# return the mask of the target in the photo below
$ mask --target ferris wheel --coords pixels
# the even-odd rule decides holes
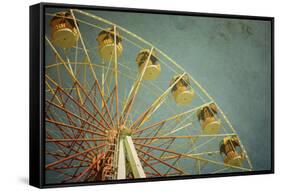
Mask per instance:
[[[93,182],[98,181],[193,175],[251,171],[253,168],[246,151],[237,133],[219,106],[207,92],[182,66],[188,63],[177,63],[159,49],[135,34],[118,25],[91,13],[75,9],[46,12],[47,23],[45,40],[46,62],[45,71],[45,175],[47,183]]]

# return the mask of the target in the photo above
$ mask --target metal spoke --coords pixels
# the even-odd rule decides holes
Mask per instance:
[[[141,127],[143,123],[147,121],[151,116],[162,104],[167,96],[170,92],[172,88],[185,74],[184,72],[172,85],[157,98],[146,111],[142,113],[130,127],[130,129],[136,129]]]
[[[129,114],[133,105],[138,92],[145,72],[149,61],[152,53],[153,52],[153,48],[151,48],[148,56],[144,64],[144,68],[141,73],[139,77],[138,77],[134,83],[131,88],[131,90],[128,96],[128,100],[125,103],[125,105],[122,116],[123,123],[126,124],[128,118],[128,114]]]
[[[82,36],[80,32],[79,27],[77,23],[76,18],[74,14],[72,8],[70,11],[72,16],[73,16],[74,19],[73,19],[75,26],[77,29],[77,31],[79,35],[82,46],[88,62],[89,62],[90,70],[93,76],[95,81],[97,84],[98,90],[102,100],[107,111],[107,113],[110,117],[109,116],[111,124],[113,125],[113,120],[110,114],[110,112],[106,104],[105,99],[102,93],[101,87],[98,80],[95,72],[94,71],[92,63],[87,50],[86,51],[86,47]]]
[[[107,145],[105,144],[103,144],[99,146],[93,147],[82,152],[77,153],[73,155],[71,155],[67,157],[57,161],[49,164],[44,167],[47,169],[51,168],[51,167],[59,164],[63,162],[71,159],[81,155],[85,153],[87,153],[93,150],[99,149]]]

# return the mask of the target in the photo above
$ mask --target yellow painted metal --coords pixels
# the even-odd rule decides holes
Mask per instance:
[[[53,39],[52,40],[53,43],[63,48],[68,48],[73,47],[76,43],[78,39],[78,36],[76,30],[72,30],[68,28],[63,28],[55,31],[52,36]]]
[[[72,20],[72,17],[68,15],[70,13],[64,12],[60,12],[56,14],[55,14],[50,24],[51,26],[51,35],[52,39],[51,39],[54,44],[63,48],[69,48],[75,45],[78,40],[79,36],[78,36],[76,28],[71,24],[70,20]]]
[[[189,78],[187,74],[186,74],[174,85],[172,90],[172,94],[176,103],[182,105],[183,105],[191,103],[192,100],[195,95],[195,93],[192,87],[191,87]],[[179,75],[175,75],[177,76],[174,76],[170,83],[171,84],[175,82],[180,76]]]
[[[118,38],[121,38],[119,34],[116,30],[116,26],[114,26],[114,28],[103,29],[96,39],[99,45],[98,46],[100,56],[104,59],[108,61],[109,60],[111,60],[111,58],[120,57],[123,51],[123,47],[121,42],[116,43],[116,35],[118,35]]]
[[[155,52],[155,50],[153,50],[150,56],[149,55],[150,53],[150,50],[146,49],[144,49],[139,52],[136,58],[136,62],[138,66],[140,74],[144,69],[145,67],[144,60],[149,60],[148,61],[147,66],[143,76],[144,81],[145,80],[154,80],[159,76],[161,71],[161,67],[159,63],[159,62],[156,61]],[[148,58],[148,56],[149,56],[149,59]],[[155,59],[152,59],[153,58]]]

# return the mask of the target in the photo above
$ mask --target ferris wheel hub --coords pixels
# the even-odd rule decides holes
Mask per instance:
[[[132,135],[132,130],[128,128],[125,127],[121,129],[120,133],[121,137],[130,136]]]
[[[106,131],[107,139],[108,137],[108,142],[112,143],[113,141],[114,143],[115,138],[116,138],[118,133],[116,129],[113,129]]]

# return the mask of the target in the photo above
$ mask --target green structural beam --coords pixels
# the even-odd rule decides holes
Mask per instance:
[[[124,139],[121,138],[119,141],[118,150],[119,148],[118,157],[118,166],[117,179],[126,179],[126,167],[125,152],[124,143]]]
[[[143,169],[142,165],[138,157],[135,147],[133,143],[132,138],[131,136],[125,136],[124,139],[125,146],[127,158],[129,162],[134,178],[145,178],[146,176]]]

